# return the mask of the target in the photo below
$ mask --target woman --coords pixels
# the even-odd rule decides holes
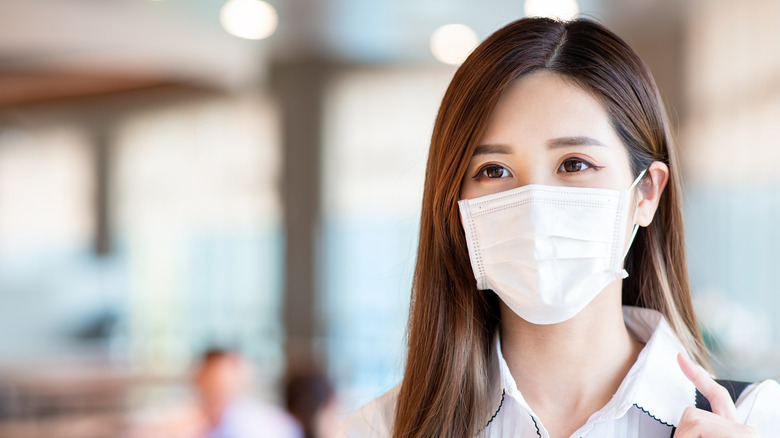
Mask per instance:
[[[707,366],[707,356],[692,307],[686,265],[678,163],[657,89],[647,68],[624,42],[598,24],[584,20],[564,22],[538,18],[519,20],[496,32],[478,47],[457,71],[444,97],[433,132],[426,174],[419,245],[409,324],[407,365],[402,385],[363,408],[346,424],[346,437],[499,437],[728,437],[780,435],[780,386],[771,380],[744,388],[737,402],[697,364]],[[697,408],[707,397],[712,412]]]

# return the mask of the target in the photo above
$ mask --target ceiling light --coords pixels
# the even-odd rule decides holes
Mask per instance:
[[[230,0],[222,6],[220,17],[220,21],[224,29],[230,34],[241,38],[254,40],[263,39],[273,34],[277,27],[278,23],[278,16],[275,9],[269,4],[260,0]]]
[[[432,35],[430,41],[431,50],[436,59],[443,63],[455,65],[462,63],[478,44],[478,38],[475,32],[467,26],[462,24],[448,24],[437,29]]]

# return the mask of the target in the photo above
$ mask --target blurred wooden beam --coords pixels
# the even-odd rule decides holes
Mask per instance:
[[[137,90],[170,85],[170,82],[160,78],[131,76],[108,76],[47,71],[0,71],[0,107],[5,107],[30,103],[98,95],[123,91]]]

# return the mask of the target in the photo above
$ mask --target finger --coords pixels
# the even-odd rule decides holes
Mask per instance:
[[[699,438],[703,436],[710,436],[705,434],[708,426],[707,415],[710,415],[709,424],[717,424],[721,418],[709,412],[703,411],[693,407],[689,407],[685,409],[681,419],[675,431],[674,436],[676,438]]]
[[[757,432],[754,428],[729,420],[721,416],[691,407],[687,407],[684,412],[680,422],[675,431],[674,438],[699,438],[703,437],[712,438],[738,437],[745,438],[757,438]]]
[[[700,366],[694,363],[688,358],[682,354],[678,354],[677,359],[682,370],[688,379],[692,382],[702,395],[706,397],[710,403],[713,413],[734,421],[738,420],[735,406],[727,390],[712,379],[708,373]]]

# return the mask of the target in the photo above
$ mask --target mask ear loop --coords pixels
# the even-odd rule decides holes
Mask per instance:
[[[636,178],[628,189],[629,191],[636,187],[641,180],[645,174],[647,172],[648,168],[643,169],[640,173]]]
[[[639,228],[639,224],[635,224],[633,228],[632,234],[627,247],[624,254],[624,260],[627,255],[629,251],[637,233]],[[640,173],[629,188],[628,190],[629,192],[635,188],[641,180],[645,174],[647,170],[647,168],[641,171]]]

